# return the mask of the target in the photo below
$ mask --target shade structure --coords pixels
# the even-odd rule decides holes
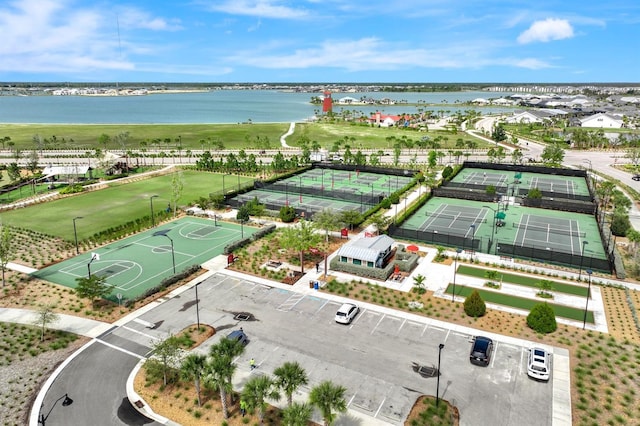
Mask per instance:
[[[408,245],[406,248],[407,251],[415,252],[419,251],[419,247],[415,245],[411,244],[413,245]]]

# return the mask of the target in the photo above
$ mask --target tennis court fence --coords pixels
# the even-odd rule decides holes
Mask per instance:
[[[496,195],[492,194],[487,194],[486,192],[467,190],[464,189],[440,187],[441,188],[435,188],[432,190],[433,196],[477,201],[487,202],[491,203],[496,201]]]
[[[533,225],[513,222],[512,225],[513,228],[521,229],[526,231],[528,230],[547,233],[551,233],[561,235],[585,238],[586,236],[586,232],[573,231],[565,228],[559,228],[550,226],[540,225]]]
[[[507,242],[496,240],[495,244],[496,252],[495,254],[500,256],[521,258],[548,263],[568,266],[577,268],[598,270],[599,271],[612,272],[612,266],[609,260],[565,252],[558,250],[553,250],[546,247],[532,245],[528,246],[514,245]]]
[[[453,247],[463,248],[463,250],[468,249],[479,250],[482,246],[482,238],[476,238],[472,239],[459,235],[448,234],[440,231],[433,231],[402,227],[391,224],[388,229],[388,234],[393,237],[406,239],[416,241],[441,244]]]
[[[549,199],[541,198],[543,199],[522,198],[522,205],[526,207],[531,207],[570,212],[586,214],[590,214],[591,215],[595,213],[596,205],[594,202],[586,202],[577,200],[563,199]]]
[[[295,185],[291,185],[282,183],[268,183],[260,181],[254,181],[254,189],[260,189],[272,192],[283,193],[288,193],[293,195],[302,194],[325,198],[354,202],[360,200],[362,204],[367,204],[371,206],[375,205],[381,202],[385,195],[373,195],[368,191],[363,192],[357,191],[334,190]]]
[[[561,192],[552,191],[540,190],[543,198],[560,199],[564,199],[573,200],[592,203],[594,198],[590,195],[582,195],[572,194]],[[529,188],[519,188],[519,195],[526,196],[530,190]]]

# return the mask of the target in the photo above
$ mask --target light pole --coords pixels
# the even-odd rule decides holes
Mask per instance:
[[[591,275],[593,271],[591,269],[587,269],[586,272],[587,273],[589,278],[588,281],[588,290],[586,300],[584,315],[583,320],[583,330],[585,329],[587,316],[588,304],[590,296]]]
[[[452,303],[454,302],[455,294],[456,279],[457,269],[457,262],[459,254],[463,251],[459,248],[456,248],[456,254],[454,264],[454,271],[453,284]]]
[[[373,183],[369,183],[369,184],[371,188],[371,206],[375,205],[374,202],[374,188]]]
[[[439,404],[439,390],[440,374],[441,356],[441,352],[445,345],[442,343],[440,343],[438,349],[439,347],[438,357],[438,361],[437,380],[436,401],[436,408]]]
[[[88,278],[91,278],[91,271],[90,267],[91,263],[95,260],[99,260],[99,254],[97,253],[91,253],[91,257],[90,260],[87,265],[88,269]]]
[[[580,262],[579,273],[579,279],[577,280],[581,281],[581,276],[583,263],[584,259],[585,245],[589,243],[586,240],[582,242],[582,249]]]
[[[40,417],[38,419],[38,424],[40,424],[44,426],[46,425],[46,421],[58,402],[62,400],[62,406],[68,406],[72,404],[73,403],[72,399],[67,396],[69,395],[65,393],[62,397],[58,398],[53,404],[51,408],[46,415],[40,413]]]
[[[469,228],[471,231],[471,259],[473,262],[473,254],[475,251],[474,242],[473,244],[474,239],[476,226],[475,223],[473,224],[471,224]]]
[[[302,204],[302,193],[301,191],[302,187],[301,180],[302,176],[300,174],[299,179],[299,203]]]
[[[158,197],[158,195],[152,195],[150,198],[150,203],[151,217],[152,227],[155,227],[155,222],[153,204],[153,199]]]
[[[165,229],[163,230],[159,230],[153,233],[152,236],[163,236],[169,239],[171,243],[172,260],[173,266],[173,271],[174,275],[176,273],[175,256],[174,247],[174,243],[172,239],[167,235],[168,233],[171,229]]]
[[[494,208],[484,205],[482,207],[492,210],[494,214],[493,216],[492,229],[492,235],[495,234],[495,229],[497,212]]]
[[[79,216],[74,218],[73,219],[74,238],[75,240],[76,254],[78,255],[79,253],[78,242],[76,225],[76,221],[77,219],[81,219],[84,217]]]
[[[199,284],[201,284],[201,282],[199,282],[195,284],[195,290],[196,306],[197,326],[198,331],[200,328],[199,311],[199,307],[198,288]]]

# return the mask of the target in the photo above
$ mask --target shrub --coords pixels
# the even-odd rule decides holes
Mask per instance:
[[[475,318],[483,316],[486,312],[486,305],[482,298],[477,290],[474,290],[466,299],[464,303],[464,310],[467,315]]]
[[[527,325],[532,329],[540,333],[551,333],[557,329],[557,324],[554,311],[551,306],[546,303],[541,303],[534,306],[527,317]]]
[[[295,218],[296,213],[294,208],[291,206],[283,206],[280,210],[279,214],[279,218],[283,221],[281,222],[288,223],[292,222]]]

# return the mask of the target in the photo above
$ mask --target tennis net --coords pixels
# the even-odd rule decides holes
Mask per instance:
[[[486,223],[488,219],[475,216],[466,215],[460,214],[449,214],[441,213],[427,212],[424,214],[428,217],[435,219],[439,219],[458,220],[471,222],[478,223]]]
[[[553,227],[549,225],[533,225],[529,224],[513,223],[512,226],[514,228],[523,229],[526,231],[533,231],[563,235],[583,238],[587,236],[585,232],[574,231],[566,228],[561,228]]]

